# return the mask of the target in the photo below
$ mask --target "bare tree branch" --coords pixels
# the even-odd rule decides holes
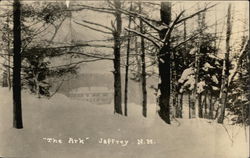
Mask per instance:
[[[55,37],[63,22],[64,22],[66,18],[65,16],[58,26],[55,25],[54,28],[55,26],[55,31],[53,35],[50,40],[51,43],[53,41]]]
[[[234,79],[234,78],[238,72],[240,64],[241,63],[243,58],[247,53],[248,49],[249,50],[248,46],[249,48],[249,39],[247,39],[243,47],[241,52],[240,52],[238,61],[237,61],[236,65],[233,70],[233,74],[229,76],[229,78],[228,85],[232,84],[231,83]]]
[[[115,10],[111,8],[96,7],[85,5],[78,5],[75,7],[80,7],[82,8],[70,9],[66,10],[69,11],[77,11],[86,10],[84,9],[100,12],[110,14],[114,14],[115,12]],[[73,4],[72,7],[74,6]]]
[[[164,43],[162,40],[154,36],[150,33],[147,33],[149,36],[162,43]]]
[[[150,41],[156,46],[159,48],[160,48],[160,45],[157,43],[152,39],[147,36],[146,36],[143,34],[137,31],[131,29],[125,28],[125,30],[132,32],[140,36],[145,38],[146,39]]]
[[[90,60],[82,60],[77,62],[73,62],[68,64],[61,65],[48,67],[49,68],[55,68],[64,67],[78,65],[82,63],[91,62],[99,61],[103,59],[92,59]]]
[[[179,47],[189,41],[193,39],[198,35],[201,33],[196,33],[196,34],[192,36],[184,41],[176,45],[173,49],[175,49]]]
[[[175,26],[180,18],[184,13],[186,11],[182,11],[176,18],[172,23],[167,32],[165,36],[163,41],[166,42],[167,38],[168,40]]]
[[[113,32],[113,29],[110,28],[104,25],[96,23],[90,21],[84,20],[82,20],[83,22],[94,25],[102,27],[109,30]]]
[[[59,48],[57,49],[62,48],[68,48],[83,47],[88,47],[103,48],[113,48],[113,46],[103,45],[91,44],[85,43],[81,44],[77,43],[79,44],[65,46],[51,47],[49,48],[54,49]]]
[[[92,54],[85,53],[81,52],[75,52],[71,51],[66,53],[73,54],[81,55],[85,56],[99,59],[106,60],[113,60],[113,58],[106,57],[104,56],[100,56]]]
[[[203,9],[188,16],[184,18],[183,18],[176,22],[176,24],[178,24],[182,23],[182,22],[187,20],[201,13],[206,11],[211,8],[212,8],[218,4],[214,4],[214,5],[207,7],[206,7]]]
[[[96,31],[106,34],[112,34],[112,32],[108,32],[98,29],[92,27],[81,23],[79,23],[74,20],[75,23],[82,26],[93,30]]]

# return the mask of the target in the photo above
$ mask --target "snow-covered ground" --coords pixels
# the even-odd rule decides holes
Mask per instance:
[[[231,126],[227,125],[223,126],[205,119],[189,119],[185,118],[176,120],[170,125],[163,123],[156,113],[156,105],[149,105],[148,114],[148,118],[143,118],[141,114],[141,106],[134,104],[129,104],[129,117],[125,117],[113,114],[113,105],[92,105],[88,103],[80,101],[72,100],[61,94],[57,94],[49,100],[44,98],[40,99],[27,93],[23,92],[23,109],[24,129],[18,130],[12,128],[12,107],[11,94],[8,90],[2,88],[0,91],[0,156],[11,157],[44,158],[143,158],[247,158],[249,155],[248,133],[246,138],[244,128],[237,126]],[[108,138],[124,141],[117,144],[109,144],[98,143],[101,138],[108,140]],[[84,140],[84,145],[83,142],[72,144],[67,141],[71,138],[80,139]],[[54,138],[54,143],[50,143],[43,138]],[[138,140],[145,140],[145,144],[138,144]],[[184,116],[186,116],[187,109],[184,105]],[[60,139],[63,143],[58,143]],[[148,145],[146,142],[148,138]]]

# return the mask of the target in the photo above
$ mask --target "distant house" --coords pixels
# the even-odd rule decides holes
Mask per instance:
[[[70,91],[68,96],[73,99],[81,100],[89,102],[95,104],[110,104],[113,98],[113,91],[110,90],[106,87],[78,87],[80,88],[73,89]]]
[[[58,92],[63,94],[69,97],[71,90],[72,92],[75,90],[81,87],[82,88],[88,89],[88,87],[92,87],[92,89],[95,87],[99,87],[98,89],[103,89],[101,88],[100,87],[107,87],[105,88],[108,91],[114,92],[114,82],[112,73],[108,73],[101,73],[103,74],[95,73],[89,73],[79,74],[76,76],[70,76],[68,80],[64,82],[63,83]],[[130,80],[128,90],[128,103],[130,103],[141,104],[141,83]],[[158,78],[154,77],[151,77],[147,79],[148,88],[147,89],[147,102],[150,103],[155,103],[156,100],[155,95],[155,91],[153,88],[149,88],[153,85],[157,86],[158,82]],[[124,85],[125,78],[125,74],[121,74],[121,77],[122,85]],[[124,100],[124,86],[122,86],[122,103]],[[54,84],[55,85],[51,91],[55,90],[54,91],[59,87]],[[111,103],[113,99],[114,98],[113,93],[109,95],[112,96]]]

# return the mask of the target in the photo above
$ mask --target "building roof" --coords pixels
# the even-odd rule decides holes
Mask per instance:
[[[80,87],[75,89],[74,89],[69,92],[71,94],[87,93],[112,93],[114,92],[106,87]]]

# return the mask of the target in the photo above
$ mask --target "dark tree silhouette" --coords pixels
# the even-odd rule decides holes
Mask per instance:
[[[121,102],[122,104],[121,91],[121,84],[120,63],[120,55],[121,41],[121,37],[120,37],[122,29],[122,23],[121,12],[119,11],[121,8],[121,2],[118,0],[114,0],[114,4],[116,9],[115,13],[116,25],[115,29],[116,28],[113,32],[114,42],[114,57],[115,57],[113,61],[114,63],[114,73],[113,71],[114,77],[114,91],[115,89],[114,98],[114,113],[122,114],[122,107]]]
[[[20,16],[21,9],[21,5],[20,0],[14,0],[13,7],[13,22],[14,26],[13,31],[14,36],[13,47],[14,54],[13,57],[13,85],[13,113],[14,115],[13,120],[13,124],[14,128],[20,129],[23,128],[22,115],[21,93],[21,44],[22,46],[21,37],[21,19],[20,21],[21,14]]]
[[[160,110],[158,111],[159,115],[166,123],[170,124],[170,96],[171,74],[170,70],[171,62],[170,41],[170,37],[164,37],[168,34],[166,34],[167,30],[161,30],[160,35],[161,39],[166,39],[164,45],[160,50],[159,54],[158,55],[158,60],[159,74],[161,81],[159,84],[159,88],[160,92],[159,101]],[[161,20],[165,25],[170,26],[169,25],[171,21],[171,3],[169,2],[162,2],[161,5],[161,11],[160,9],[161,16]]]
[[[127,49],[126,59],[125,74],[125,84],[124,99],[124,115],[127,116],[128,114],[127,101],[128,103],[128,77],[129,63],[130,47],[130,33],[128,30],[128,34]],[[131,26],[131,18],[133,17],[129,16],[129,19],[128,28],[132,27]],[[132,3],[131,1],[130,8],[130,12],[132,9]]]
[[[142,63],[141,68],[142,66],[141,72],[141,76],[142,92],[142,104],[143,110],[142,108],[142,113],[144,117],[147,117],[147,93],[146,84],[147,86],[146,79],[146,71],[145,54],[145,44],[144,37],[141,36],[141,65]],[[140,32],[144,34],[143,22],[141,18],[140,21]],[[143,12],[142,11],[142,7],[140,2],[139,4],[139,13]]]

